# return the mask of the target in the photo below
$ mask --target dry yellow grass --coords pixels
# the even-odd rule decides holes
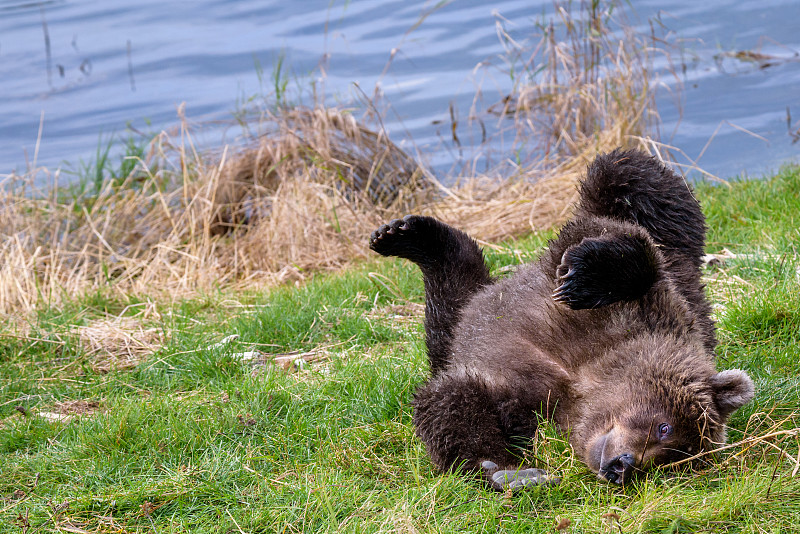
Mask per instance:
[[[75,328],[81,344],[93,370],[97,372],[104,372],[132,368],[161,348],[166,341],[163,330],[155,327],[145,327],[137,320],[131,317],[117,317],[110,319],[102,319]]]
[[[264,119],[267,134],[238,153],[225,149],[219,157],[197,154],[185,121],[178,140],[163,134],[151,144],[149,154],[123,183],[110,183],[91,197],[66,195],[55,187],[45,192],[34,191],[31,184],[48,172],[45,168],[5,179],[0,196],[0,315],[28,313],[41,303],[58,306],[64,299],[102,288],[122,294],[159,294],[174,299],[217,287],[260,286],[305,278],[308,272],[338,268],[368,255],[367,236],[382,221],[411,212],[432,214],[488,242],[555,225],[564,219],[576,194],[574,184],[595,153],[639,142],[653,114],[646,41],[638,36],[613,34],[605,25],[608,13],[590,11],[582,23],[559,7],[561,39],[551,24],[527,61],[531,67],[546,65],[541,74],[506,98],[502,113],[512,117],[521,143],[537,146],[538,160],[507,171],[505,175],[467,178],[446,189],[380,131],[360,125],[348,111],[324,108],[281,110]]]

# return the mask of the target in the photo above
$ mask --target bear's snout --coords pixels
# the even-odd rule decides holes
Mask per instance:
[[[614,458],[605,465],[601,467],[600,474],[610,482],[619,484],[623,484],[629,480],[635,468],[635,459],[633,455],[629,453],[625,453]]]

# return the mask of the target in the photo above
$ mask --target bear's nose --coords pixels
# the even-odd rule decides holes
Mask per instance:
[[[633,471],[635,466],[635,461],[633,455],[629,453],[625,453],[614,458],[601,468],[600,472],[607,480],[613,483],[622,484],[630,478],[630,475]]]

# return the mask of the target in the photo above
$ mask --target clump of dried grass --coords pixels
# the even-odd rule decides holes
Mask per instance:
[[[152,327],[144,327],[137,319],[130,317],[117,317],[112,319],[103,319],[94,321],[84,326],[76,327],[75,331],[78,335],[84,352],[89,361],[92,368],[97,372],[107,372],[132,368],[162,348],[165,342],[165,335],[163,329]]]
[[[641,39],[614,34],[608,27],[609,13],[599,11],[595,4],[580,15],[558,8],[564,30],[560,38],[551,24],[528,60],[533,70],[541,70],[505,100],[523,144],[537,142],[539,158],[518,165],[503,176],[473,177],[447,190],[435,181],[411,158],[390,141],[380,127],[371,129],[357,122],[350,113],[331,108],[280,110],[264,118],[263,135],[242,151],[211,155],[197,153],[185,121],[178,141],[164,133],[153,142],[147,156],[123,183],[110,181],[93,196],[67,195],[56,187],[44,193],[31,189],[36,177],[47,170],[36,169],[24,177],[9,176],[0,193],[0,315],[30,311],[40,304],[57,305],[65,298],[107,286],[123,294],[159,292],[176,298],[212,288],[270,284],[303,277],[309,272],[340,267],[367,254],[367,236],[384,220],[411,212],[434,214],[484,240],[498,240],[563,221],[576,194],[574,185],[587,162],[598,152],[628,144],[643,132],[652,102],[648,81],[646,45]]]
[[[429,198],[432,184],[419,164],[390,141],[383,130],[374,131],[357,122],[351,113],[331,109],[295,108],[267,115],[267,130],[255,143],[224,161],[213,198],[219,225],[211,228],[217,233],[234,228],[238,224],[270,217],[275,204],[272,199],[291,178],[299,179],[302,184],[315,183],[335,189],[351,201],[365,199],[375,205],[400,211],[417,205]]]
[[[640,136],[656,119],[651,83],[648,42],[621,18],[624,14],[615,9],[615,4],[592,1],[583,5],[580,14],[570,11],[571,4],[556,3],[556,14],[559,24],[552,20],[543,29],[542,39],[531,55],[524,59],[526,71],[533,73],[507,101],[505,112],[514,114],[515,124],[524,126],[521,137],[530,139],[529,132],[535,132],[538,148],[547,152],[581,157],[588,148],[602,148],[609,142],[616,145],[629,144],[631,136]]]
[[[358,125],[347,112],[297,109],[273,116],[275,132],[262,138],[256,147],[217,160],[197,154],[186,131],[178,144],[164,133],[152,143],[148,158],[122,183],[109,182],[95,196],[68,196],[56,190],[42,194],[31,187],[35,175],[8,178],[0,196],[0,221],[3,262],[0,271],[0,314],[32,309],[38,302],[57,304],[66,297],[109,285],[124,293],[149,293],[158,288],[179,296],[218,286],[240,283],[274,283],[303,276],[307,271],[337,268],[355,256],[367,254],[364,236],[388,214],[409,210],[431,197],[431,181],[425,178],[420,167],[384,136]]]
[[[57,402],[47,411],[38,411],[36,415],[50,421],[66,423],[77,417],[86,416],[92,416],[101,411],[101,406],[99,401],[95,400],[69,400],[65,401]]]

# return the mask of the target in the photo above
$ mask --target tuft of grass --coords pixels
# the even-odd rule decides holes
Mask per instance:
[[[627,21],[621,3],[592,0],[577,3],[554,1],[554,16],[548,20],[543,18],[537,25],[542,36],[535,46],[519,46],[509,37],[507,45],[511,50],[507,58],[515,80],[515,90],[504,101],[504,106],[495,111],[513,117],[522,150],[570,158],[583,158],[610,145],[623,146],[631,143],[631,138],[647,134],[656,123],[658,117],[653,100],[651,55],[657,48],[650,45],[653,37],[637,33]]]
[[[800,244],[800,186],[794,178],[798,168],[789,166],[782,169],[771,180],[739,180],[730,182],[726,185],[697,184],[704,203],[708,226],[713,237],[709,241],[709,248],[715,253],[727,246],[750,247],[746,252],[774,253],[778,251],[796,254]],[[725,198],[727,202],[717,202],[717,198]]]

